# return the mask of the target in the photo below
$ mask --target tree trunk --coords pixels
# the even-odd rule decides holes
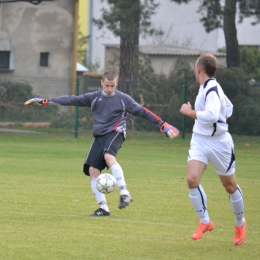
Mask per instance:
[[[134,49],[133,42],[129,41],[127,37],[121,37],[120,46],[120,59],[119,80],[119,90],[133,97],[134,81]],[[127,123],[127,129],[134,130],[134,119],[132,115],[128,114]]]
[[[226,44],[226,54],[227,52],[226,63],[228,68],[233,67],[239,67],[240,65],[240,51],[237,38],[237,33],[235,21],[236,13],[236,8],[237,0],[226,0],[225,4],[225,8],[223,26]]]
[[[136,85],[135,69],[137,62],[138,58],[139,40],[139,29],[140,13],[137,11],[132,14],[130,19],[121,19],[120,24],[121,29],[124,33],[121,35],[120,44],[120,56],[119,79],[119,87],[118,85],[119,90],[133,97],[134,89],[135,83]],[[134,123],[133,116],[129,115],[128,117],[127,124],[128,129],[134,130]],[[132,0],[131,5],[138,9],[140,5],[140,0]]]
[[[119,87],[120,91],[122,91],[131,96],[133,96],[133,92],[134,74],[134,54],[135,48],[134,44],[130,38],[126,37],[121,37],[120,44],[120,57],[119,78]]]

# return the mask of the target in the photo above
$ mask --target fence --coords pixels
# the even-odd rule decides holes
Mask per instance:
[[[41,133],[45,132],[63,134],[72,134],[77,138],[78,134],[91,133],[92,125],[92,115],[89,108],[82,107],[76,108],[72,107],[54,106],[56,105],[46,107],[36,106],[24,106],[24,102],[33,97],[49,98],[62,95],[71,95],[72,79],[46,78],[0,78],[0,132],[16,132]],[[183,102],[190,101],[193,105],[198,91],[198,86],[193,80],[187,79],[176,80],[172,79],[161,78],[159,81],[154,79],[136,82],[134,92],[134,99],[180,129],[184,139],[186,131],[191,133],[194,120],[182,116],[179,112],[180,107]],[[234,113],[229,121],[230,131],[237,134],[256,135],[260,135],[260,124],[258,119],[260,112],[260,89],[256,83],[252,88],[249,84],[241,86],[237,84],[225,82],[220,82],[227,93],[234,105]],[[101,89],[99,77],[93,78],[82,77],[77,80],[76,91],[76,95]],[[157,128],[143,119],[134,117],[134,122],[135,130],[142,131],[157,131]]]

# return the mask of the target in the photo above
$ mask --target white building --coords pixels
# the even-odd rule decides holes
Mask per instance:
[[[141,45],[139,49],[140,53],[149,56],[150,61],[155,73],[158,74],[162,74],[169,75],[174,68],[178,60],[181,59],[182,62],[188,63],[192,70],[196,61],[199,56],[205,52],[200,50],[184,47],[172,45],[154,44],[152,45]],[[119,45],[105,45],[105,68],[108,70],[113,70],[119,73],[119,63],[120,49]],[[222,67],[226,67],[226,53],[210,52],[217,57],[218,61],[218,66],[224,68]]]
[[[71,76],[73,39],[73,28],[74,0],[58,0],[50,2],[43,2],[37,6],[27,2],[17,2],[1,4],[0,11],[0,53],[9,55],[7,60],[6,67],[1,67],[1,75],[7,76],[7,73],[13,77],[54,77],[61,78]]]
[[[67,79],[66,83],[63,83],[63,92],[70,93],[72,88],[71,78],[72,72],[72,66],[74,15],[74,0],[56,0],[52,1],[44,1],[37,5],[26,2],[18,2],[2,3],[0,9],[0,78],[5,78],[26,79],[29,84],[33,87],[34,93],[40,93],[44,90],[52,96],[56,96],[59,94],[56,82],[45,84],[43,80],[39,81],[37,78],[47,79],[50,78]]]
[[[158,45],[174,45],[205,51],[215,52],[220,48],[225,47],[225,41],[223,29],[219,28],[209,33],[206,32],[200,20],[200,15],[197,11],[200,3],[200,1],[193,0],[188,4],[183,4],[179,5],[168,0],[161,0],[159,6],[156,10],[157,13],[152,17],[153,26],[164,31],[164,36],[156,38],[140,38],[140,45],[149,45],[153,44]],[[105,62],[105,45],[118,45],[120,41],[119,37],[115,37],[112,32],[105,28],[100,30],[95,26],[90,24],[92,32],[89,42],[88,49],[91,53],[91,63],[100,62],[100,71],[104,70]],[[241,25],[239,22],[237,17],[237,33],[238,41],[240,46],[248,45],[256,46],[260,46],[260,24],[252,27],[251,23],[252,19],[246,18]],[[93,18],[97,19],[101,17],[101,8],[106,5],[97,0],[92,1],[92,12]]]

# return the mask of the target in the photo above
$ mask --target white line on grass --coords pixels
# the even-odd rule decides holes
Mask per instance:
[[[36,216],[57,217],[74,218],[78,218],[92,220],[96,221],[96,220],[120,222],[134,223],[150,225],[173,226],[172,227],[192,228],[194,228],[194,225],[190,226],[191,225],[173,224],[174,223],[157,222],[138,220],[134,220],[126,219],[114,218],[110,216],[108,217],[95,217],[76,215],[56,214],[47,214],[31,212],[20,212],[6,211],[2,211],[2,213],[12,214],[19,215],[29,215]],[[230,229],[214,228],[215,231],[226,231],[230,232],[232,230]],[[259,234],[260,232],[255,230],[251,231],[253,230],[247,231],[248,232],[256,234]]]

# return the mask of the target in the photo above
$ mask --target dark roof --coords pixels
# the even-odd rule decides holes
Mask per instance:
[[[194,49],[187,47],[178,46],[172,45],[141,45],[139,46],[140,52],[141,52],[145,54],[156,55],[167,55],[186,56],[198,56],[204,53],[210,53],[216,56],[220,56],[225,57],[226,55],[225,53],[215,52],[203,50]],[[119,50],[119,45],[117,44],[105,44],[106,47],[111,47],[118,48]]]

